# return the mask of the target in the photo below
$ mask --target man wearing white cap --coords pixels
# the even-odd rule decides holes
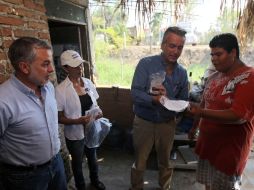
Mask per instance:
[[[104,190],[105,188],[104,184],[99,181],[98,174],[98,166],[97,161],[96,148],[89,148],[85,145],[84,134],[84,130],[87,123],[89,122],[90,118],[89,116],[85,116],[85,112],[93,107],[97,106],[97,100],[99,96],[94,85],[91,80],[82,77],[83,69],[83,63],[85,62],[81,57],[78,52],[71,50],[67,50],[62,53],[60,57],[61,63],[64,69],[68,74],[67,78],[59,84],[56,88],[56,96],[58,107],[59,119],[59,123],[64,124],[64,131],[66,142],[67,147],[72,158],[72,168],[74,176],[75,185],[78,190],[84,190],[86,187],[82,169],[83,156],[85,152],[88,161],[88,165],[90,174],[91,185],[98,190]],[[102,113],[95,117],[97,118],[102,117]]]

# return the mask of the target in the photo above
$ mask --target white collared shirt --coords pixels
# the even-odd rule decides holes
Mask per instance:
[[[81,117],[82,110],[81,112],[81,106],[79,97],[74,88],[72,83],[69,79],[68,76],[66,79],[59,84],[56,88],[56,98],[58,107],[58,111],[63,111],[65,116],[68,118],[72,119],[76,119],[80,117]],[[80,140],[84,138],[84,128],[82,124],[73,124],[71,125],[64,125],[64,133],[66,138],[70,140]],[[92,81],[86,78],[82,78],[84,85],[85,90],[89,95],[91,98],[93,103],[92,107],[97,106],[97,101],[96,101],[99,97],[98,92],[97,94],[96,88]]]

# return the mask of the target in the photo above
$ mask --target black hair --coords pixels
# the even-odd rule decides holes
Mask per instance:
[[[229,54],[233,49],[236,49],[236,56],[239,60],[239,47],[237,38],[234,34],[230,33],[224,33],[222,34],[221,34],[214,36],[212,40],[210,41],[209,46],[211,48],[216,48],[216,47],[225,49]]]

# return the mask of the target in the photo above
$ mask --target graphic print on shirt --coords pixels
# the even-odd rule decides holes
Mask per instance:
[[[241,83],[241,84],[249,82],[248,81],[243,79],[247,79],[249,77],[250,73],[244,73],[242,74],[238,76],[237,76],[228,82],[226,86],[224,88],[222,94],[223,95],[230,93],[232,93],[234,90],[237,83]]]
[[[217,103],[220,104],[231,105],[233,102],[233,94],[238,83],[239,84],[244,84],[248,82],[246,79],[248,78],[250,74],[249,72],[244,72],[246,73],[242,73],[239,75],[230,80],[228,77],[224,77],[220,75],[219,75],[211,80],[210,83],[211,84],[208,84],[205,91],[204,96],[207,100],[206,105],[206,107],[210,107],[210,102],[214,102],[216,100]]]

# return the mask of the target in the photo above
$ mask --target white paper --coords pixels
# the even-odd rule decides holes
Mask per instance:
[[[188,101],[180,100],[171,100],[164,96],[162,96],[160,100],[161,104],[166,108],[171,111],[180,112],[184,111],[189,105],[189,102]]]

